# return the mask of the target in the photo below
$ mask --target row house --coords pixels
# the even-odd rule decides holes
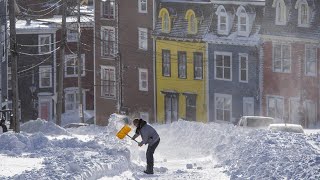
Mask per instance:
[[[210,32],[205,36],[205,40],[208,44],[208,93],[209,103],[208,107],[209,115],[209,121],[223,121],[235,123],[239,120],[241,116],[251,116],[260,114],[260,101],[261,97],[260,92],[261,63],[260,52],[260,33],[261,23],[263,16],[264,1],[255,2],[248,0],[228,1],[212,0],[214,8],[212,11],[212,24],[210,28]]]
[[[263,39],[263,61],[264,65],[263,82],[263,114],[278,119],[283,122],[299,123],[305,127],[313,127],[319,123],[319,46],[320,8],[320,2],[316,0],[266,0],[265,10],[261,34]]]
[[[204,0],[195,2],[177,1],[168,1],[162,0],[157,8],[157,16],[154,34],[156,41],[155,53],[156,59],[156,92],[157,114],[157,121],[161,123],[170,123],[179,119],[184,119],[190,121],[207,121],[207,58],[206,43],[203,41],[203,37],[207,32],[211,23],[211,17],[212,7],[209,1]]]
[[[132,117],[137,117],[142,118],[148,122],[154,122],[154,113],[155,109],[154,98],[154,58],[153,54],[154,50],[152,35],[153,28],[154,0],[138,0],[134,1],[118,0],[119,10],[119,28],[118,26],[119,44],[120,80],[120,107],[121,111]]]
[[[5,80],[7,75],[7,47],[7,28],[6,24],[7,20],[7,1],[3,0],[0,0],[0,107],[1,109],[4,104],[1,103],[3,103],[7,97],[7,84]]]
[[[45,23],[34,21],[18,20],[16,23],[18,60],[18,82],[19,90],[18,88],[21,113],[22,122],[39,117],[48,120],[52,120],[54,116],[54,99],[56,83],[54,76],[54,72],[56,71],[56,55],[55,51],[57,47],[56,44],[56,33],[57,29],[53,23]],[[11,63],[9,58],[8,71],[8,93],[9,99],[10,101],[12,96],[11,81]]]
[[[95,124],[102,125],[107,125],[109,116],[115,112],[120,112],[120,106],[121,96],[120,89],[121,91],[120,81],[121,77],[119,76],[120,72],[120,57],[118,51],[119,46],[118,45],[119,40],[118,38],[119,20],[118,16],[119,8],[119,1],[111,0],[94,0],[94,23],[95,21],[94,30],[94,73],[94,94],[95,102],[94,100],[95,114]]]

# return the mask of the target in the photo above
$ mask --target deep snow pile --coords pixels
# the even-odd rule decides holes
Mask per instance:
[[[162,141],[161,151],[168,151],[167,156],[178,156],[185,157],[189,152],[197,153],[212,154],[221,164],[221,166],[226,166],[231,179],[313,179],[320,179],[320,155],[313,146],[308,143],[309,137],[301,134],[283,133],[272,133],[266,130],[250,130],[237,127],[232,125],[212,123],[208,124],[180,121],[167,126],[157,126],[162,138],[169,141]],[[179,146],[185,149],[184,153],[179,151],[179,155],[174,153]],[[313,140],[319,140],[319,135],[314,135]]]
[[[188,159],[211,156],[220,163],[216,167],[225,167],[226,173],[230,175],[230,179],[320,179],[320,134],[307,135],[286,133],[272,133],[266,130],[250,130],[237,127],[232,125],[211,123],[206,124],[193,122],[179,121],[171,124],[159,125],[154,125],[161,137],[161,141],[155,155],[158,162],[173,159]],[[111,177],[129,172],[141,171],[141,167],[135,166],[132,162],[145,157],[145,152],[141,151],[145,146],[139,148],[136,143],[127,138],[120,140],[116,138],[115,134],[123,124],[122,119],[111,116],[109,127],[101,127],[93,125],[71,129],[63,129],[52,123],[40,120],[32,121],[22,125],[22,133],[16,134],[11,132],[0,134],[0,154],[5,156],[43,159],[41,168],[31,170],[12,176],[0,176],[0,179],[96,179],[106,176]],[[177,176],[167,176],[166,171],[162,171],[167,178],[172,179]],[[173,173],[179,174],[181,170]],[[186,175],[182,179],[188,179]],[[159,168],[156,161],[155,166]]]

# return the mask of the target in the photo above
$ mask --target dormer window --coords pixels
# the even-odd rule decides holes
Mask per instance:
[[[296,2],[295,9],[298,9],[298,26],[301,27],[309,27],[310,19],[310,9],[308,4],[306,0],[299,0]]]
[[[276,9],[276,25],[285,25],[287,20],[287,10],[284,0],[274,0],[273,4],[273,7],[277,8]]]
[[[217,30],[218,28],[218,34],[227,35],[228,35],[229,32],[231,28],[230,23],[232,21],[231,19],[231,15],[228,13],[227,12],[225,8],[223,7],[225,6],[220,5],[217,10],[216,13],[216,14],[218,17],[218,22],[217,26],[218,24]]]
[[[238,35],[243,36],[248,36],[249,34],[249,18],[247,13],[243,6],[240,6],[238,9],[236,15],[237,13],[238,19]]]
[[[197,19],[193,10],[191,10],[191,9],[187,11],[185,17],[185,18],[188,22],[188,34],[196,34],[197,32],[198,27],[197,20]]]
[[[171,29],[171,21],[168,10],[166,8],[162,8],[159,13],[159,18],[163,19],[162,20],[162,32],[167,33],[169,33]]]

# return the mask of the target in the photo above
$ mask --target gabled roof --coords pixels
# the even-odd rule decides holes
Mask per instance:
[[[162,23],[161,18],[157,18],[156,23],[155,31],[154,32],[154,36],[158,37],[169,38],[173,38],[189,40],[202,40],[203,37],[208,31],[212,21],[212,11],[213,7],[212,5],[196,4],[188,4],[166,3],[161,3],[161,5],[157,12],[158,12],[163,8],[167,8],[169,12],[169,13],[174,12],[175,12],[175,14],[171,14],[170,13],[172,25],[171,23],[171,29],[170,33],[163,33],[162,30]],[[186,12],[190,9],[192,9],[195,13],[198,20],[198,32],[195,34],[188,34],[188,22],[185,18]]]
[[[232,10],[232,14],[234,15],[234,18],[231,24],[232,27],[229,34],[228,35],[224,35],[218,34],[218,15],[214,14],[213,18],[212,19],[212,25],[209,32],[205,37],[205,40],[212,43],[223,44],[243,45],[250,46],[254,46],[259,44],[260,42],[260,34],[261,23],[263,15],[263,6],[245,5],[243,6],[247,12],[249,14],[250,14],[255,17],[254,21],[253,21],[249,36],[247,37],[239,36],[238,33],[238,19],[236,15],[236,12],[240,5],[230,4],[224,4],[222,5],[227,9]],[[215,4],[213,12],[217,12],[218,7],[222,4]]]
[[[289,12],[286,25],[276,25],[275,21],[276,17],[276,8],[272,6],[274,0],[267,0],[265,10],[265,15],[263,19],[261,34],[266,35],[273,35],[278,36],[293,37],[310,39],[319,40],[320,36],[320,0],[308,0],[306,1],[311,4],[308,5],[314,8],[310,9],[312,10],[310,20],[310,27],[298,27],[298,9],[294,9],[297,1],[295,0],[289,1],[291,0],[285,0],[286,5]]]

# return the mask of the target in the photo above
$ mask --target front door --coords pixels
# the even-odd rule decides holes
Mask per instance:
[[[254,98],[250,97],[244,97],[243,100],[243,116],[254,116]]]
[[[186,98],[186,119],[189,121],[196,121],[196,96],[194,95],[187,95]]]
[[[177,95],[166,95],[165,98],[165,119],[166,123],[170,123],[178,120],[178,102]]]
[[[49,121],[51,121],[52,109],[52,104],[51,99],[41,99],[40,97],[39,102],[39,118]]]

